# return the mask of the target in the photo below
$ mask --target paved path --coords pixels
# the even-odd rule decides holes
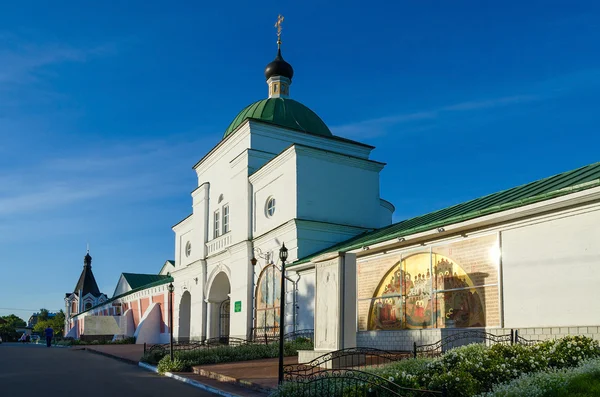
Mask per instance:
[[[247,385],[252,388],[258,390],[269,391],[277,388],[278,378],[279,358],[271,358],[238,362],[207,365],[202,365],[193,367],[194,373],[211,378],[220,380],[223,382],[231,382],[243,385]],[[298,364],[298,356],[292,357],[284,357],[284,365],[294,364]]]
[[[0,345],[0,394],[4,396],[35,397],[56,397],[75,396],[98,397],[175,396],[179,397],[198,396],[213,396],[215,395],[174,380],[151,373],[133,365],[82,350],[75,350],[71,348],[48,348],[44,346],[11,344],[5,343]]]

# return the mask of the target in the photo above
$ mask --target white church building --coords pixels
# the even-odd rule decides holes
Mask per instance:
[[[174,226],[175,238],[175,267],[171,273],[175,280],[176,301],[180,301],[179,322],[175,329],[179,338],[208,338],[225,335],[245,338],[278,327],[279,285],[279,271],[270,264],[277,261],[279,249],[284,242],[289,250],[289,263],[365,232],[391,224],[394,206],[380,197],[379,174],[385,164],[370,159],[371,146],[334,136],[324,122],[306,106],[290,98],[293,69],[278,53],[277,58],[266,67],[265,74],[268,86],[268,98],[252,103],[241,111],[226,130],[223,139],[194,166],[199,185],[192,193],[193,213]],[[289,292],[288,329],[313,328],[313,310],[314,274],[299,274],[289,275]],[[257,290],[259,278],[266,282]]]
[[[228,336],[246,339],[279,332],[280,248],[284,243],[289,253],[286,276],[285,332],[314,328],[317,351],[359,346],[409,350],[413,342],[430,343],[455,329],[477,328],[499,333],[518,328],[524,336],[539,339],[572,333],[599,336],[600,319],[600,237],[600,163],[595,164],[393,224],[394,205],[380,197],[380,173],[386,164],[369,158],[374,147],[333,135],[316,113],[290,97],[293,69],[282,57],[280,48],[276,57],[265,69],[268,97],[244,107],[226,129],[222,140],[194,165],[198,187],[191,193],[193,213],[173,226],[175,237],[175,260],[164,264],[158,279],[143,277],[135,289],[121,281],[113,297],[71,317],[71,326],[87,317],[114,316],[116,326],[110,333],[136,335],[139,342],[166,342],[171,326],[176,339],[183,341]],[[174,321],[171,325],[167,315],[167,282],[173,284]],[[75,337],[86,333],[80,324]]]

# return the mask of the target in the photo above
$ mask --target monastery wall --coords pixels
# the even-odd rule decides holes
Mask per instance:
[[[504,311],[504,327],[560,327],[595,326],[600,324],[600,209],[592,209],[575,213],[567,213],[557,218],[521,227],[502,231],[502,256]]]

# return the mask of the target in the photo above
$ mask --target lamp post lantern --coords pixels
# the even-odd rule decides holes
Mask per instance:
[[[285,305],[285,263],[287,259],[288,255],[288,250],[283,243],[279,253],[279,257],[281,261],[281,283],[280,308],[279,331],[280,335],[279,340],[279,370],[278,383],[281,385],[283,382],[283,373],[284,353],[284,349]]]
[[[170,359],[172,363],[174,359],[173,344],[173,293],[175,289],[171,281],[168,287],[169,296],[169,309],[170,327],[169,325],[170,331]]]

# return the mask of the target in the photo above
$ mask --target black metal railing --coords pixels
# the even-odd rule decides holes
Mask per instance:
[[[434,343],[430,344],[418,345],[414,341],[413,348],[413,357],[433,357],[438,356],[450,349],[462,345],[454,342],[467,340],[471,343],[502,344],[514,344],[514,334],[512,330],[510,334],[496,335],[480,330],[467,330],[465,331],[455,332]]]
[[[280,386],[278,394],[281,397],[296,396],[311,397],[315,396],[342,397],[375,397],[398,396],[430,397],[446,396],[446,391],[439,391],[416,389],[399,386],[390,379],[386,379],[378,375],[354,369],[322,369],[308,375],[289,373],[284,373],[284,383]]]
[[[180,341],[173,344],[173,351],[186,351],[202,349],[207,349],[225,346],[237,346],[255,344],[265,344],[276,343],[279,339],[279,334],[275,337],[266,337],[268,338],[259,337],[253,338],[249,340],[240,338],[225,336],[212,338],[196,341],[192,340],[188,341]],[[285,341],[294,341],[302,338],[314,341],[314,330],[310,329],[289,332],[283,336]],[[164,344],[155,344],[146,346],[144,350],[144,354],[151,353],[157,351],[166,354],[170,351],[170,343]]]
[[[358,370],[370,367],[380,366],[412,357],[411,351],[388,351],[372,348],[355,347],[329,352],[318,357],[307,363],[292,364],[284,366],[284,375],[286,374],[290,377],[305,377],[318,372],[325,368],[328,369],[336,369],[345,368]]]
[[[275,342],[279,340],[279,327],[267,327],[265,328],[256,328],[252,330],[252,340],[257,343],[271,343]],[[297,339],[302,338],[308,339],[312,342],[314,342],[314,329],[304,329],[286,333],[284,336],[284,341],[293,341]]]
[[[202,349],[207,349],[225,346],[238,346],[242,345],[255,344],[256,342],[240,338],[230,337],[216,337],[214,338],[206,339],[199,341],[194,341],[178,342],[173,344],[173,351],[188,351]],[[167,344],[155,344],[147,346],[144,353],[150,353],[154,351],[158,351],[166,353],[169,352],[170,344],[166,343]]]
[[[515,330],[514,333],[514,343],[519,344],[530,346],[536,345],[535,344],[539,341],[533,340],[531,340],[521,337],[518,330]]]

